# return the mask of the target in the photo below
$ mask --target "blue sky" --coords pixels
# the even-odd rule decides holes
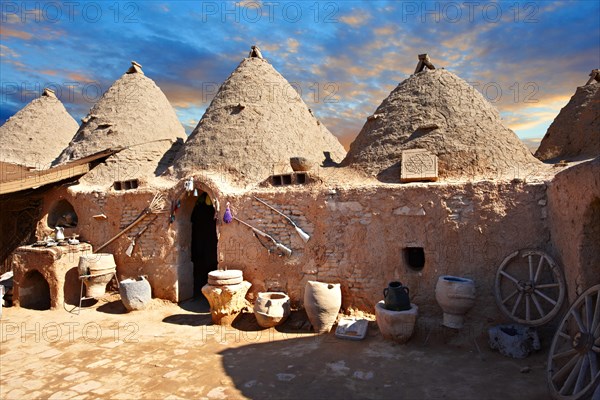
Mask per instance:
[[[0,122],[4,121],[38,95],[45,86],[54,87],[70,113],[79,121],[104,91],[127,70],[130,60],[136,60],[166,94],[188,133],[195,127],[218,87],[237,66],[253,44],[259,45],[264,55],[288,81],[293,82],[310,108],[346,146],[358,132],[367,118],[397,84],[413,72],[419,53],[428,53],[436,67],[444,67],[470,82],[499,109],[506,124],[524,139],[541,138],[549,125],[580,84],[584,84],[591,70],[600,66],[600,3],[596,1],[462,1],[456,2],[392,1],[248,1],[232,2],[210,1],[82,1],[14,2],[1,0],[0,64]]]

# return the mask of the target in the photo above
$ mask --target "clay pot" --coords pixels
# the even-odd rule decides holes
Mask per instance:
[[[409,290],[407,286],[403,286],[401,282],[394,281],[389,283],[387,288],[383,290],[385,306],[386,310],[397,311],[405,311],[411,309],[411,305],[409,297]]]
[[[145,276],[140,276],[135,279],[127,279],[120,282],[119,290],[122,302],[126,309],[130,311],[144,309],[151,299],[151,286]]]
[[[450,328],[458,329],[462,328],[464,319],[464,314],[474,306],[475,302],[475,285],[473,280],[466,278],[451,276],[440,276],[437,282],[435,292],[437,301],[444,313],[443,318],[443,325]]]
[[[384,338],[400,343],[404,343],[408,341],[414,332],[414,328],[418,313],[418,308],[415,304],[411,304],[409,309],[404,311],[397,311],[387,310],[383,301],[379,301],[376,305],[375,309],[377,325]]]
[[[261,327],[268,328],[279,325],[285,321],[291,312],[289,296],[281,292],[260,292],[254,306],[254,312],[257,322]]]
[[[103,296],[106,291],[106,286],[116,272],[116,264],[113,255],[108,253],[96,253],[98,254],[85,255],[81,256],[79,260],[78,269],[80,276],[88,275],[88,277],[84,278],[84,283],[86,286],[86,296],[95,298]]]
[[[304,300],[304,306],[310,322],[317,333],[326,333],[330,331],[337,318],[341,305],[341,291],[340,284],[333,284],[314,281],[308,281],[305,287]]]
[[[80,256],[78,267],[79,273],[80,276],[87,275],[98,275],[110,272],[116,269],[116,265],[113,254],[107,253],[95,253],[97,254],[84,255]]]
[[[290,164],[293,170],[293,171],[298,172],[309,171],[312,167],[312,163],[307,159],[303,157],[291,157],[290,160]]]

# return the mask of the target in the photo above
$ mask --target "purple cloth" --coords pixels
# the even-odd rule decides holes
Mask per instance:
[[[227,206],[223,217],[223,221],[228,224],[232,222],[233,219],[232,216],[229,206]]]

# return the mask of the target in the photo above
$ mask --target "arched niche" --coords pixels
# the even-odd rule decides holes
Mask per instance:
[[[53,229],[58,226],[65,227],[76,227],[78,222],[78,217],[71,203],[66,200],[62,199],[52,206],[48,214],[47,223],[48,227]]]

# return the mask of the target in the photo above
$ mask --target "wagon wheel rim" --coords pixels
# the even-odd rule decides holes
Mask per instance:
[[[572,305],[562,320],[552,342],[547,363],[547,378],[550,391],[554,399],[563,399],[576,400],[584,398],[592,393],[600,383],[600,285],[596,285],[584,292]]]
[[[562,271],[548,254],[538,250],[527,249],[517,251],[507,256],[499,267],[496,276],[494,289],[497,305],[505,315],[515,322],[530,326],[538,326],[547,323],[557,315],[564,301],[566,293],[566,285]],[[521,268],[517,265],[520,261],[524,262]]]

